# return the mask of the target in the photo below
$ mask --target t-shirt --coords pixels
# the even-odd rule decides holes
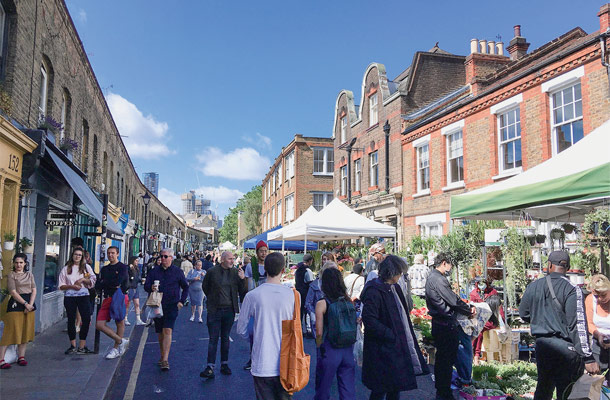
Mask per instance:
[[[78,266],[72,265],[72,273],[68,275],[68,267],[64,266],[60,273],[58,280],[59,282],[58,286],[60,287],[66,285],[73,285],[76,281],[85,277],[84,275],[80,273]],[[89,288],[93,288],[96,281],[96,277],[93,271],[89,265],[86,265],[86,270],[89,275],[88,277],[91,281],[91,285],[81,285],[80,290],[68,289],[64,292],[66,297],[89,296]]]
[[[19,273],[13,271],[8,275],[7,286],[7,290],[10,292],[16,290],[18,294],[31,294],[36,287],[33,275],[30,271]]]
[[[253,283],[252,287],[249,287],[248,290],[250,290],[254,289],[254,284],[252,268],[252,264],[248,263],[244,272],[246,278],[252,278],[248,281]],[[259,263],[258,267],[259,269],[259,278],[258,285],[262,285],[266,280],[266,272],[264,268],[264,263]]]
[[[249,338],[248,326],[251,319],[253,319],[253,335],[252,362],[251,375],[259,377],[274,377],[279,376],[282,332],[282,321],[292,319],[294,315],[294,303],[295,299],[293,289],[280,284],[264,283],[246,295],[241,309],[237,326],[237,333],[245,338]]]

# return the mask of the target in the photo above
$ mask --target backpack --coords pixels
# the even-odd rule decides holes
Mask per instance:
[[[327,332],[327,337],[333,348],[345,348],[355,344],[357,337],[356,310],[353,303],[343,297],[333,302],[327,301],[327,322],[328,327]]]

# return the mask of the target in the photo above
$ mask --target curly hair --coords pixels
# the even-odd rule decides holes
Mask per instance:
[[[335,300],[343,297],[350,301],[347,291],[343,278],[342,273],[336,268],[328,268],[323,271],[321,278],[321,289],[327,299],[331,300]]]
[[[397,256],[393,255],[389,255],[380,263],[378,273],[380,279],[384,282],[397,276],[402,275],[406,269],[406,264],[403,259]]]

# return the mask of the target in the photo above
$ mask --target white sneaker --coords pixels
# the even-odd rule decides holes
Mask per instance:
[[[146,325],[146,323],[140,319],[139,315],[136,319],[136,324],[137,326]]]
[[[118,348],[119,354],[119,355],[123,355],[126,350],[127,346],[129,342],[129,340],[125,338],[123,338],[121,343]]]
[[[113,347],[107,355],[106,354],[106,359],[113,359],[117,358],[121,355],[118,349],[114,348]]]
[[[129,319],[125,319],[124,322],[126,326],[130,326],[132,324],[127,320]]]
[[[203,323],[203,322],[202,318],[199,318],[198,321],[199,323]]]
[[[190,322],[194,322],[195,317],[193,316],[191,316],[189,320]]]

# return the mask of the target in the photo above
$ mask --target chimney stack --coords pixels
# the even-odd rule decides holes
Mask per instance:
[[[514,25],[514,31],[515,37],[511,40],[508,47],[508,51],[510,55],[510,59],[513,61],[521,58],[527,54],[527,51],[530,45],[531,44],[527,43],[525,38],[521,36],[521,25]]]
[[[473,94],[477,94],[484,84],[485,77],[495,72],[511,60],[504,55],[504,46],[503,42],[497,42],[489,40],[473,38],[470,42],[470,55],[466,57],[465,63],[466,75],[466,82],[471,85]]]
[[[602,6],[601,7],[599,13],[598,11],[598,15],[600,22],[600,33],[605,33],[609,28],[610,30],[610,3],[608,3]]]

